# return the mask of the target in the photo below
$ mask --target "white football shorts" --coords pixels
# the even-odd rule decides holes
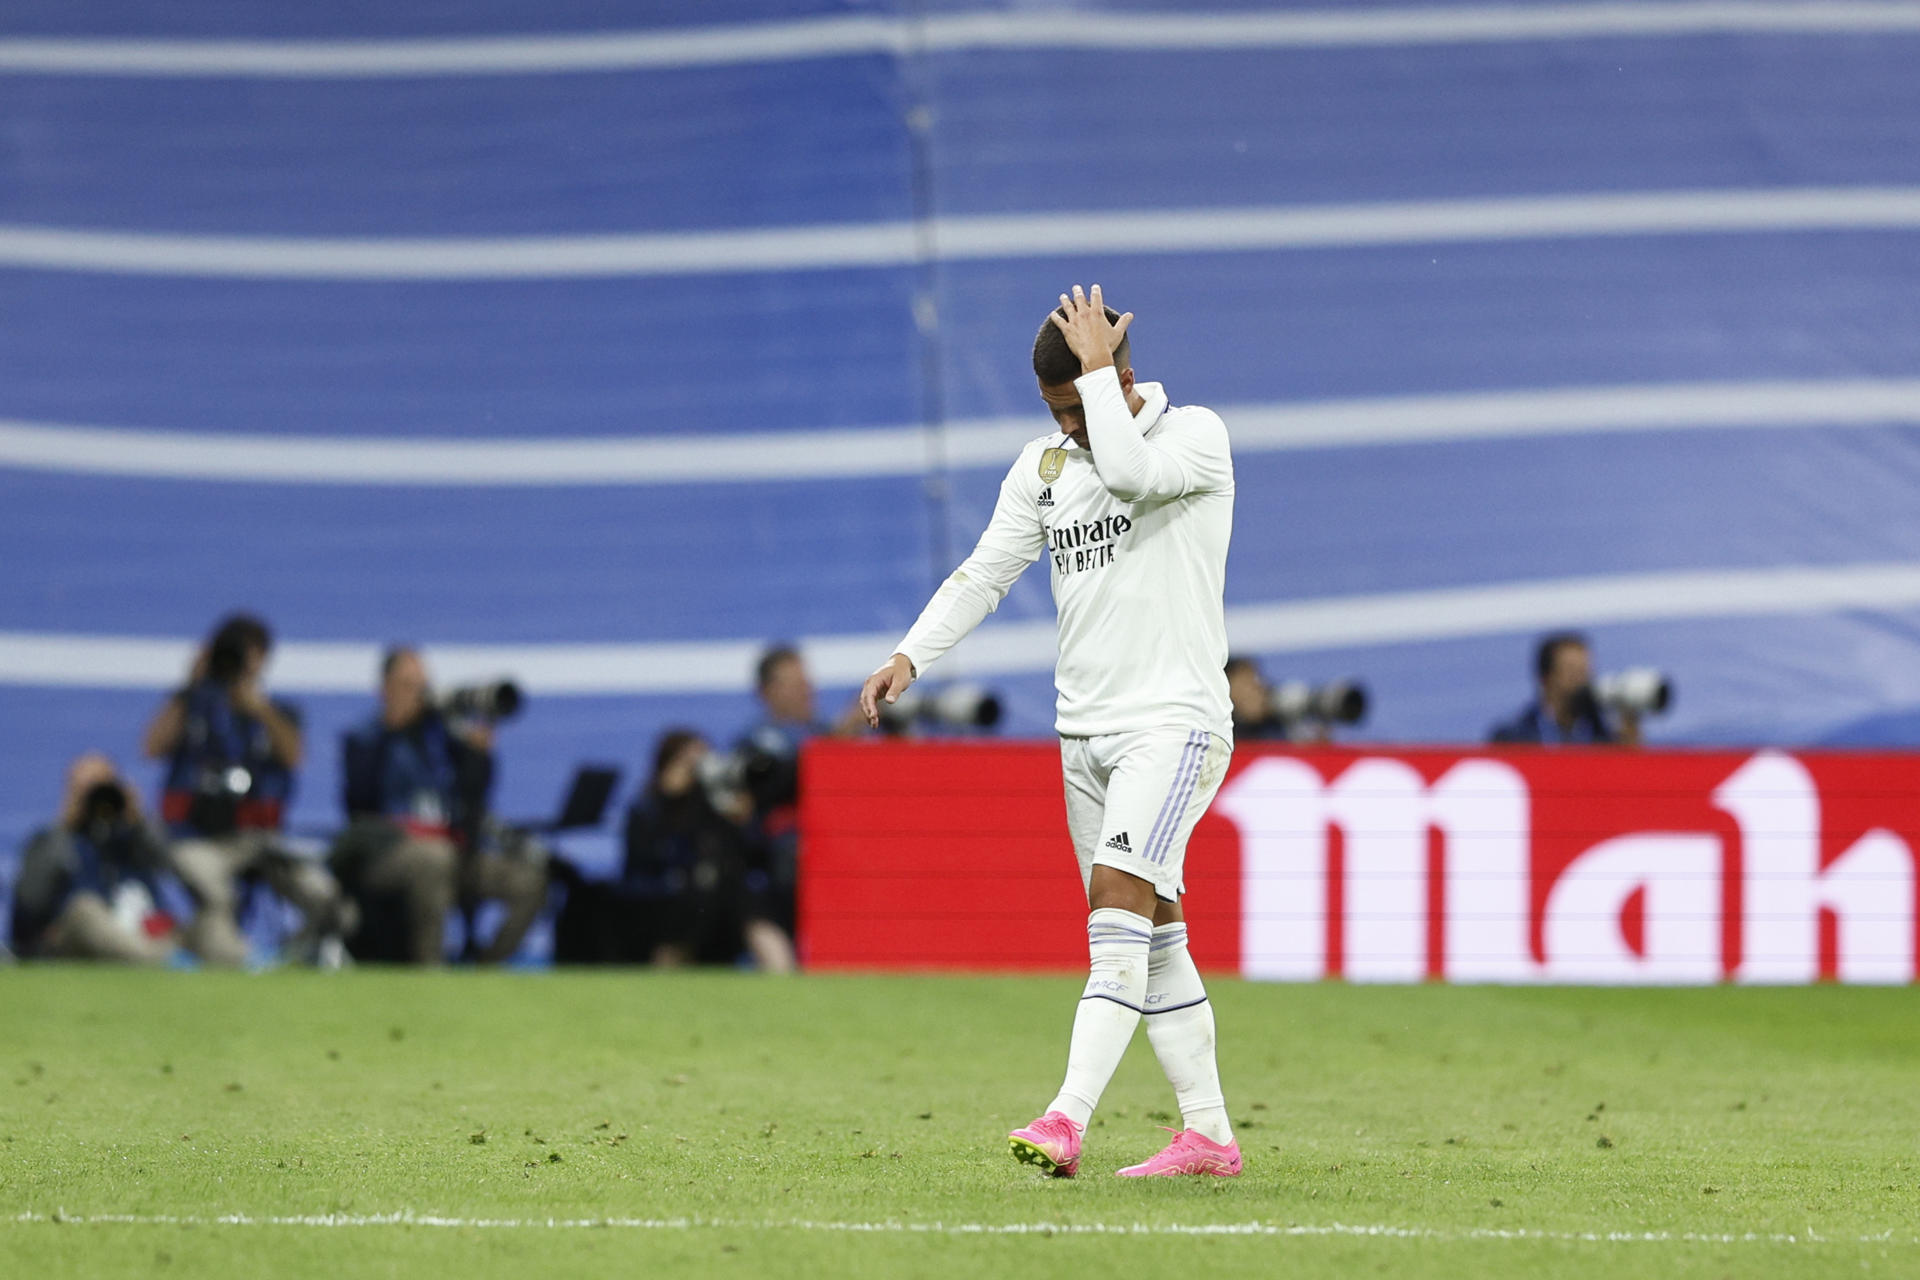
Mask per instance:
[[[1094,864],[1110,866],[1152,883],[1158,898],[1175,903],[1184,891],[1183,868],[1188,839],[1222,783],[1232,752],[1232,741],[1202,730],[1158,729],[1091,737],[1062,737],[1061,742],[1067,818],[1084,886],[1089,885]]]

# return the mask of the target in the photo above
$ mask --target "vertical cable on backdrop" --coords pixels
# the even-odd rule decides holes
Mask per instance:
[[[933,156],[934,116],[925,78],[929,74],[927,20],[923,0],[916,0],[912,7],[904,53],[897,56],[903,93],[902,114],[909,149],[911,214],[915,245],[912,311],[920,346],[921,408],[927,467],[922,484],[929,524],[930,577],[935,590],[953,568],[946,396],[938,298],[938,266],[935,221],[937,210]]]

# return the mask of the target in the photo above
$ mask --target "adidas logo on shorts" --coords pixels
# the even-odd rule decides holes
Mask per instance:
[[[1110,838],[1105,844],[1105,848],[1116,850],[1120,852],[1131,854],[1133,851],[1130,844],[1128,833],[1123,831]]]

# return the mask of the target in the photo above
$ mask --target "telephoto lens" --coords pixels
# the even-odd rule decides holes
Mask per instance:
[[[892,733],[903,733],[916,724],[934,728],[957,729],[992,729],[1000,722],[1004,706],[996,693],[973,685],[954,684],[929,692],[916,688],[910,690],[893,703],[879,702],[882,729]]]
[[[1640,667],[1600,676],[1593,683],[1593,696],[1598,703],[1612,710],[1643,714],[1659,714],[1669,709],[1674,696],[1674,686],[1669,677],[1654,668]]]
[[[499,722],[516,716],[525,702],[520,687],[510,679],[454,687],[441,695],[437,703],[444,714],[457,718]]]
[[[1269,705],[1273,717],[1284,722],[1312,720],[1328,723],[1355,724],[1364,719],[1368,706],[1368,696],[1364,685],[1355,680],[1341,680],[1315,686],[1303,681],[1285,682],[1273,688]]]

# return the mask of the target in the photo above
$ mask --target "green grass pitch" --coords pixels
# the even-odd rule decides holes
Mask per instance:
[[[1920,992],[1910,989],[1612,990],[1294,986],[1214,981],[1225,1080],[1249,1167],[1240,1180],[1116,1180],[1111,1170],[1156,1150],[1173,1103],[1142,1034],[1107,1094],[1077,1180],[1050,1180],[1008,1158],[1003,1134],[1041,1108],[1057,1082],[1078,984],[1073,978],[813,977],[779,981],[739,974],[172,973],[22,968],[0,974],[0,1276],[772,1276],[1151,1275],[1593,1277],[1920,1276]]]

